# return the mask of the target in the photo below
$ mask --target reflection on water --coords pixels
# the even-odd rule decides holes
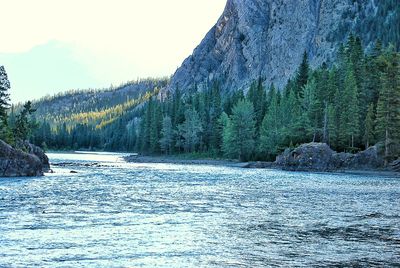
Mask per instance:
[[[396,266],[400,259],[400,178],[328,174],[293,173],[270,170],[251,170],[228,167],[175,165],[169,164],[129,164],[121,162],[119,154],[50,154],[52,163],[76,162],[76,166],[54,169],[57,173],[41,178],[0,179],[0,267],[138,267],[315,267],[337,266],[344,267]],[[102,162],[101,166],[93,167],[81,165],[88,162]],[[79,172],[75,174],[68,173],[70,168]]]

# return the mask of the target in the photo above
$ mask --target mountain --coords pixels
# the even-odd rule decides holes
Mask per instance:
[[[45,122],[51,125],[53,129],[57,130],[64,124],[70,129],[80,124],[84,124],[92,128],[102,128],[127,115],[149,99],[153,95],[158,93],[159,89],[164,87],[168,84],[168,79],[145,79],[126,83],[117,87],[99,90],[74,90],[61,94],[50,97],[46,97],[32,103],[36,110],[35,117],[40,122]],[[12,114],[18,113],[22,106],[16,105]]]
[[[304,51],[308,53],[311,67],[316,67],[325,62],[329,63],[334,60],[340,43],[346,40],[350,33],[354,33],[362,39],[366,48],[370,48],[375,40],[380,39],[385,45],[392,41],[399,50],[400,30],[400,6],[397,0],[328,0],[228,0],[224,11],[215,26],[210,30],[201,43],[185,61],[172,77],[168,90],[197,88],[201,90],[208,87],[211,81],[218,80],[223,90],[227,91],[248,88],[251,82],[260,77],[264,78],[267,84],[273,83],[281,89],[290,77],[292,77],[301,62]]]

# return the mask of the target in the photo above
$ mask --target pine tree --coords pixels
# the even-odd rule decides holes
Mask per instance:
[[[270,93],[271,97],[270,104],[267,112],[263,120],[260,131],[260,146],[259,146],[261,150],[263,155],[265,155],[269,158],[271,158],[277,154],[278,148],[282,141],[281,121],[280,110],[276,93]],[[294,94],[292,91],[291,95],[294,96]]]
[[[158,153],[160,150],[160,144],[159,144],[162,121],[162,114],[161,107],[159,103],[160,102],[155,101],[153,104],[153,110],[151,114],[150,132],[149,136],[149,140],[150,152],[153,153]]]
[[[177,145],[184,148],[185,152],[190,153],[195,151],[200,142],[200,135],[203,129],[199,115],[194,108],[188,108],[185,113],[185,120],[182,124],[178,126],[178,134],[180,138]]]
[[[372,102],[368,107],[367,116],[366,114],[365,123],[364,137],[365,148],[369,148],[370,144],[374,141],[375,133],[375,115],[374,106]]]
[[[303,55],[302,61],[300,66],[298,72],[296,79],[296,83],[295,92],[298,97],[301,98],[303,97],[303,88],[307,83],[309,76],[310,66],[309,68],[308,55],[306,51],[305,51]]]
[[[321,104],[316,95],[317,91],[316,87],[316,83],[314,79],[311,79],[304,87],[304,97],[302,103],[303,112],[302,114],[307,117],[304,123],[305,124],[304,128],[306,131],[306,136],[312,134],[312,141],[315,142],[317,137],[321,130],[321,122],[323,121],[321,115],[322,115],[321,110]]]
[[[337,117],[337,113],[335,110],[334,105],[330,104],[328,104],[327,109],[327,130],[328,134],[327,141],[328,145],[332,148],[336,148],[337,146],[338,134]]]
[[[383,73],[381,77],[382,81],[377,108],[377,116],[376,120],[377,130],[380,139],[384,140],[385,152],[385,166],[393,158],[396,153],[393,148],[393,147],[399,143],[400,135],[400,70],[399,61],[400,57],[398,53],[394,52],[393,48],[389,48],[387,52],[380,58],[385,65]]]
[[[209,136],[209,146],[211,150],[214,154],[218,154],[220,149],[221,139],[221,131],[219,123],[219,119],[222,112],[221,96],[220,89],[218,84],[215,84],[213,88],[212,89],[211,96],[211,100],[209,114],[209,128],[210,132]]]
[[[232,128],[231,121],[228,115],[224,112],[223,112],[220,117],[219,119],[219,123],[222,128],[221,138],[222,142],[222,150],[225,156],[229,158],[234,156],[233,149],[231,145],[232,143],[232,139],[231,141],[232,135]]]
[[[249,160],[254,150],[255,140],[254,142],[255,130],[254,107],[249,101],[241,99],[233,108],[232,111],[232,115],[230,116],[229,137],[229,144],[224,147],[229,146],[231,155],[241,161],[245,161]]]
[[[340,129],[340,134],[339,138],[342,146],[351,150],[354,150],[356,143],[356,139],[359,134],[359,110],[357,91],[357,86],[353,70],[350,65],[347,70],[344,84],[343,101],[343,108],[340,119],[343,128]]]
[[[0,120],[5,124],[3,125],[7,125],[7,110],[9,109],[10,105],[9,103],[10,99],[8,91],[10,88],[10,83],[6,72],[4,66],[0,66]]]
[[[174,140],[174,135],[172,125],[172,121],[170,116],[165,116],[163,119],[162,124],[161,137],[160,142],[161,150],[166,154],[171,154]]]
[[[17,117],[16,120],[15,124],[14,135],[17,140],[27,140],[32,132],[36,125],[36,122],[32,120],[29,118],[36,110],[32,108],[32,104],[29,100],[28,102],[24,104],[23,109]]]
[[[10,105],[9,103],[10,99],[8,91],[10,88],[10,83],[6,72],[4,66],[0,66],[0,139],[2,139],[6,142],[11,143],[13,142],[12,135],[9,127],[8,126],[8,122],[7,110],[9,109]]]

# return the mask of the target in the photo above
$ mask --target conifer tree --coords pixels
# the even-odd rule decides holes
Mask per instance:
[[[153,110],[151,115],[150,132],[149,140],[150,152],[154,153],[158,153],[160,150],[160,146],[159,142],[162,122],[162,114],[161,107],[159,103],[160,102],[155,101],[153,104]]]
[[[36,121],[30,120],[30,115],[32,115],[36,110],[32,108],[32,104],[29,100],[28,102],[24,104],[23,108],[19,115],[17,116],[15,124],[14,135],[17,140],[27,140],[32,132],[36,125]]]
[[[394,52],[392,47],[380,58],[385,65],[384,70],[381,77],[382,81],[377,108],[377,118],[376,116],[378,136],[384,141],[385,153],[385,166],[397,152],[393,148],[398,144],[400,137],[400,68],[399,63],[400,57],[398,53]]]
[[[353,150],[355,147],[355,143],[359,133],[359,111],[356,80],[355,79],[353,70],[350,65],[347,70],[344,84],[343,99],[343,106],[341,111],[341,115],[340,119],[342,128],[340,130],[340,136],[339,136],[341,144],[344,148],[347,148]]]
[[[263,120],[260,131],[260,148],[263,154],[270,158],[278,152],[278,148],[282,141],[282,134],[281,127],[282,127],[280,118],[280,108],[278,102],[277,95],[272,88],[273,92],[269,94],[271,97],[270,104],[267,112]],[[292,92],[292,97],[295,94]]]
[[[255,125],[254,110],[253,105],[248,100],[242,99],[234,106],[232,110],[232,114],[230,117],[230,123],[228,135],[229,137],[229,143],[230,144],[226,145],[231,147],[230,152],[233,156],[241,161],[245,161],[249,160],[254,151],[255,141],[254,142],[255,130]]]
[[[172,121],[170,116],[165,116],[163,119],[162,126],[160,143],[161,149],[165,154],[171,154],[174,140],[174,135],[172,125]]]
[[[7,142],[12,142],[12,136],[10,130],[8,126],[7,117],[8,119],[7,113],[8,108],[9,110],[10,105],[9,103],[10,99],[8,91],[10,88],[10,83],[6,72],[4,66],[0,66],[0,139],[2,139],[6,141]]]
[[[367,115],[366,116],[365,121],[364,136],[363,138],[365,145],[366,150],[374,140],[375,134],[375,115],[374,106],[372,102],[368,107]]]
[[[303,88],[307,83],[309,77],[309,73],[310,69],[308,59],[308,55],[306,51],[304,51],[304,52],[301,64],[299,68],[298,73],[296,79],[296,86],[295,88],[296,92],[295,92],[298,97],[301,98],[303,97]]]
[[[178,136],[179,134],[178,146],[183,148],[187,153],[195,152],[196,149],[200,142],[200,135],[203,129],[199,115],[195,109],[191,107],[191,108],[186,109],[185,116],[185,120],[182,124],[178,126]]]

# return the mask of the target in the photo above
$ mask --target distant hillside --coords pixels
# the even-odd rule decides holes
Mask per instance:
[[[147,92],[152,91],[156,88],[161,88],[166,86],[168,82],[168,79],[144,79],[136,82],[129,82],[118,87],[99,90],[87,90],[71,91],[53,96],[44,98],[38,101],[34,102],[34,106],[37,110],[36,115],[41,119],[49,121],[54,121],[55,118],[64,117],[69,117],[75,115],[93,112],[98,112],[113,108],[117,106],[129,103],[143,95]]]

